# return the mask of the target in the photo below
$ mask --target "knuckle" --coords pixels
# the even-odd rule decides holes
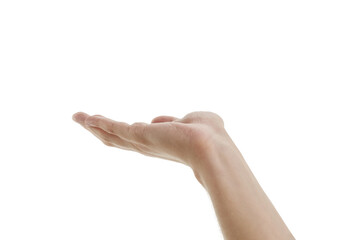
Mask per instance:
[[[90,116],[85,119],[85,123],[87,124],[91,123],[89,124],[96,124],[97,122],[97,118],[92,116]]]
[[[133,136],[135,141],[144,142],[146,141],[146,123],[138,122],[136,122],[130,125],[130,132],[132,136]]]
[[[224,121],[223,120],[220,116],[221,115],[216,114],[218,113],[210,112],[206,112],[206,113],[210,118],[214,118],[220,121]]]
[[[115,133],[115,129],[116,127],[114,123],[112,121],[109,125],[108,129],[107,129],[109,133],[114,134]]]

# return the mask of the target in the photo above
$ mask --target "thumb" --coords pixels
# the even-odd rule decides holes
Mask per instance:
[[[158,123],[167,122],[171,122],[176,120],[180,120],[178,118],[170,116],[159,116],[155,118],[150,122],[153,123]]]

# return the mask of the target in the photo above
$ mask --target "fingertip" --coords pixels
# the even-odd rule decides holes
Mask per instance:
[[[75,122],[80,123],[84,122],[85,120],[89,115],[83,112],[78,112],[74,114],[73,113],[72,118]]]
[[[76,113],[72,115],[72,120],[75,120],[73,121],[78,122],[78,116],[79,112]]]
[[[178,118],[171,116],[159,116],[155,118],[150,122],[152,123],[156,123],[171,122],[177,120],[178,120]]]
[[[79,112],[76,113],[75,112],[72,116],[72,119],[75,120],[76,120],[76,117]]]

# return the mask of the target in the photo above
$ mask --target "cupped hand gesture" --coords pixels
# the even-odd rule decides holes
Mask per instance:
[[[180,119],[172,116],[160,116],[153,119],[150,124],[142,122],[136,122],[130,125],[126,123],[113,120],[100,115],[89,115],[82,112],[78,112],[73,115],[74,120],[101,140],[105,145],[138,152],[146,156],[157,157],[182,163],[192,168],[196,174],[195,170],[202,167],[205,161],[211,157],[213,150],[218,144],[226,141],[228,136],[224,128],[224,123],[221,117],[214,113],[210,112],[193,112]]]

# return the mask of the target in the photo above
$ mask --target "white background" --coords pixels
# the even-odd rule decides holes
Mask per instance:
[[[78,111],[101,115],[125,122],[149,122],[158,115],[183,116],[193,111],[214,111],[224,119],[226,128],[271,200],[297,239],[360,239],[359,225],[360,97],[360,9],[357,1],[185,1],[31,1],[1,0],[0,8],[0,239],[190,239],[223,239],[208,195],[195,178],[190,168],[180,164],[127,151],[107,147],[71,119],[72,114]]]

